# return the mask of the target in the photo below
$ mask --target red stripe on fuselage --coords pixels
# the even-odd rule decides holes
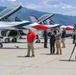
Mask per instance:
[[[32,27],[38,30],[45,30],[50,28],[46,26],[41,24],[39,24],[35,26]]]

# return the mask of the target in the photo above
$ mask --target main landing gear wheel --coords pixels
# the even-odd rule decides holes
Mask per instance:
[[[13,38],[12,41],[13,42],[17,42],[17,38]]]
[[[8,39],[7,37],[5,40],[5,43],[9,43],[10,41],[9,37]]]
[[[36,43],[40,43],[41,41],[40,40],[36,40]]]
[[[2,42],[1,44],[0,42],[0,48],[4,47],[3,46]]]

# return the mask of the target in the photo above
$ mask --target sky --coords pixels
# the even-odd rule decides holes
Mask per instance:
[[[22,6],[27,8],[36,10],[44,12],[52,13],[61,14],[65,15],[76,16],[76,0],[0,0],[0,6],[6,7],[5,6],[7,7],[16,5],[20,5],[18,4],[22,5]]]

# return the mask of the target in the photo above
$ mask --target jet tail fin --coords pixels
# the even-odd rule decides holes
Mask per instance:
[[[34,15],[31,15],[30,18],[32,22],[38,22],[38,18]]]

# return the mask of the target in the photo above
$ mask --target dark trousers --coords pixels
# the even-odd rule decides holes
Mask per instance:
[[[50,39],[50,54],[54,54],[55,52],[55,40]]]
[[[47,48],[47,44],[48,40],[47,38],[44,38],[44,48]]]
[[[73,38],[73,44],[75,44],[75,38]]]

